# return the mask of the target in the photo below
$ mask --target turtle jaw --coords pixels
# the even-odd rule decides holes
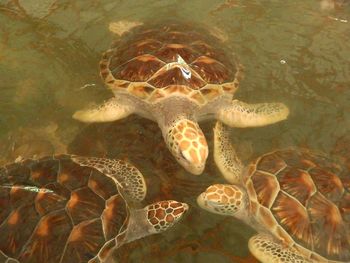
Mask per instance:
[[[205,168],[206,160],[208,156],[208,146],[204,135],[202,131],[197,123],[187,119],[182,119],[174,121],[168,128],[164,130],[163,135],[169,149],[173,155],[182,166],[189,172],[195,175],[200,175]]]
[[[194,175],[201,175],[203,172],[205,168],[205,161],[203,164],[199,165],[194,165],[186,160],[182,160],[183,158],[182,153],[179,155],[181,155],[180,158],[177,158],[178,162],[182,165],[185,170]]]
[[[199,206],[200,207],[205,210],[212,213],[221,215],[225,215],[225,214],[216,209],[216,207],[214,203],[208,202],[208,196],[206,192],[202,192],[197,198],[197,203]]]

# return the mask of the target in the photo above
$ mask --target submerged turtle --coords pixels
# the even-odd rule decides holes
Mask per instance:
[[[85,122],[105,122],[118,120],[134,113],[158,123],[168,148],[177,160],[185,169],[194,174],[202,174],[208,154],[208,147],[204,135],[197,122],[207,119],[218,119],[232,127],[247,127],[268,125],[286,119],[289,113],[288,108],[282,103],[270,103],[248,104],[232,99],[233,95],[238,87],[241,71],[241,67],[235,60],[231,52],[226,49],[219,39],[203,28],[191,24],[171,23],[152,23],[136,26],[125,32],[120,32],[121,36],[104,55],[100,64],[101,76],[115,96],[98,107],[75,112],[73,118]]]
[[[73,138],[67,148],[68,152],[85,156],[110,157],[117,156],[122,159],[130,161],[143,172],[148,187],[146,196],[143,202],[145,204],[168,199],[185,201],[192,208],[181,221],[180,225],[176,227],[176,231],[172,231],[163,236],[153,236],[149,239],[141,239],[125,245],[114,254],[114,259],[118,262],[174,262],[189,263],[205,261],[209,257],[220,262],[248,262],[253,263],[252,256],[248,254],[248,258],[241,258],[242,253],[231,249],[232,242],[221,242],[221,229],[223,228],[235,231],[234,225],[227,224],[225,217],[213,217],[209,223],[207,215],[197,206],[195,198],[209,185],[213,184],[217,181],[212,175],[216,167],[210,162],[205,171],[201,177],[193,176],[189,177],[187,173],[174,161],[164,143],[160,143],[162,138],[157,124],[134,115],[127,119],[121,120],[116,123],[107,123],[99,125],[87,125]],[[212,123],[207,122],[201,126],[206,135],[212,129]],[[151,153],[149,149],[155,149]],[[244,233],[245,229],[239,232]],[[130,140],[125,140],[126,136]],[[165,237],[167,242],[163,241]]]
[[[257,230],[258,234],[251,238],[248,245],[251,252],[255,257],[264,263],[297,262],[350,262],[350,178],[347,170],[327,157],[304,149],[295,149],[279,150],[262,155],[243,172],[242,165],[229,141],[222,124],[218,123],[215,128],[214,156],[217,164],[224,177],[232,184],[218,184],[208,187],[197,199],[198,204],[203,208],[214,213],[233,216],[245,222]]]
[[[122,245],[145,236],[165,231],[179,221],[188,208],[187,204],[170,200],[157,202],[142,208],[136,209],[136,204],[144,199],[146,192],[146,186],[143,176],[134,166],[119,160],[83,157],[68,155],[53,156],[36,160],[28,159],[24,161],[4,166],[0,171],[0,262],[30,262],[51,263],[66,262],[112,262],[111,256],[113,251]]]

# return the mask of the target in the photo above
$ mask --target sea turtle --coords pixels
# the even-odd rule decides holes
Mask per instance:
[[[216,168],[214,164],[208,163],[204,174],[199,178],[195,176],[190,176],[174,161],[165,144],[160,142],[162,138],[157,124],[134,115],[115,123],[107,123],[99,125],[87,125],[75,136],[67,146],[68,152],[83,156],[112,157],[117,156],[122,159],[130,162],[143,172],[148,186],[147,194],[143,202],[146,204],[161,200],[180,200],[186,203],[192,208],[181,221],[180,225],[176,227],[176,231],[172,231],[163,236],[153,236],[149,239],[141,239],[125,245],[114,253],[116,262],[165,262],[175,262],[188,263],[199,262],[203,259],[209,257],[217,259],[221,262],[245,262],[243,258],[239,258],[236,251],[231,250],[229,244],[225,243],[218,248],[217,244],[221,238],[219,230],[226,226],[230,229],[235,227],[230,225],[223,225],[225,218],[217,217],[208,222],[207,217],[196,204],[196,197],[209,185],[213,184],[218,180],[212,175]],[[207,122],[200,126],[207,135],[212,129],[214,124]],[[155,149],[151,153],[149,149]],[[164,242],[165,237],[167,242]]]
[[[187,204],[171,200],[160,201],[141,208],[137,208],[139,202],[144,199],[146,192],[145,180],[139,170],[124,161],[101,158],[85,157],[70,155],[59,155],[42,158],[38,160],[28,159],[4,166],[0,171],[0,262],[38,262],[42,263],[81,262],[112,262],[112,252],[124,244],[148,235],[162,232],[177,223],[188,209]]]
[[[103,79],[115,96],[99,106],[75,112],[73,118],[85,122],[105,122],[118,120],[134,113],[158,123],[168,148],[176,159],[185,169],[194,174],[202,174],[208,154],[208,148],[206,140],[197,122],[203,120],[216,118],[233,127],[244,127],[261,126],[274,123],[286,119],[289,113],[288,107],[281,103],[267,103],[249,104],[236,100],[232,100],[233,95],[237,89],[242,73],[241,67],[236,61],[232,53],[212,33],[198,25],[166,21],[168,22],[152,22],[138,25],[125,32],[116,30],[121,36],[104,55],[100,63],[100,72]]]
[[[233,216],[243,221],[257,230],[258,234],[249,239],[248,247],[252,254],[263,263],[298,262],[350,262],[350,177],[347,169],[324,155],[305,149],[290,149],[278,150],[262,155],[253,162],[243,171],[243,167],[228,139],[227,132],[221,123],[217,123],[214,132],[214,155],[216,163],[224,176],[231,184],[215,184],[210,186],[198,196],[197,201],[200,207],[214,213]]]

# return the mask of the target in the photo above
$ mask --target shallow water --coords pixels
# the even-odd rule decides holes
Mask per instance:
[[[243,129],[232,129],[232,137],[245,161],[266,151],[289,146],[309,147],[332,155],[347,162],[350,168],[350,159],[347,154],[350,144],[350,116],[350,55],[350,5],[344,0],[342,6],[325,5],[327,1],[310,0],[280,1],[185,0],[124,1],[106,0],[102,1],[0,0],[0,151],[3,163],[12,161],[20,155],[26,157],[67,151],[73,153],[129,159],[145,174],[149,188],[148,202],[164,198],[175,198],[192,204],[191,211],[182,224],[172,231],[135,242],[120,249],[117,256],[121,262],[215,262],[258,262],[248,253],[247,242],[254,231],[239,221],[210,214],[199,209],[195,203],[195,196],[212,182],[223,182],[210,156],[205,174],[196,178],[185,172],[173,159],[166,149],[156,124],[134,116],[111,124],[85,125],[70,119],[73,112],[92,103],[99,103],[111,95],[99,78],[98,67],[101,53],[108,47],[114,36],[108,30],[109,23],[121,20],[142,21],[155,17],[181,20],[185,19],[204,24],[209,28],[216,28],[226,39],[226,45],[233,49],[245,68],[245,77],[237,94],[238,98],[248,102],[277,101],[286,103],[291,111],[290,118],[285,122],[261,128]],[[212,128],[214,121],[202,124],[211,148]]]

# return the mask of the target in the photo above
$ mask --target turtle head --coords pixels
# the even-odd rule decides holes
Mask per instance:
[[[205,167],[206,160],[208,155],[208,146],[206,140],[202,131],[197,123],[187,119],[180,119],[175,121],[165,130],[164,135],[165,140],[169,149],[174,156],[181,165],[188,171],[193,174],[198,175],[202,173]]]
[[[160,201],[147,206],[145,208],[147,212],[147,220],[150,226],[150,233],[159,233],[164,231],[171,227],[179,221],[190,207],[185,203],[178,202],[173,200],[166,200],[164,201]]]
[[[197,201],[198,205],[202,208],[210,212],[223,215],[228,215],[233,216],[242,219],[246,213],[247,203],[248,205],[246,193],[241,187],[235,185],[221,184],[216,184],[210,186],[203,192],[198,196]]]
[[[146,236],[159,233],[167,230],[180,221],[183,216],[189,208],[188,204],[170,200],[164,200],[148,205],[143,208],[139,209],[129,209],[129,216],[127,222],[127,224],[123,224],[123,227],[117,237],[118,246]]]

